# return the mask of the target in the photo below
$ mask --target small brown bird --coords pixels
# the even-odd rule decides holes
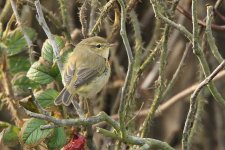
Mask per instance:
[[[55,101],[55,105],[59,105],[63,104],[66,106],[70,105],[73,98],[77,95],[86,98],[91,98],[97,94],[105,85],[108,81],[111,71],[110,66],[108,60],[110,47],[114,44],[109,44],[105,39],[101,37],[95,36],[96,37],[91,37],[83,40],[77,44],[73,52],[68,58],[68,60],[63,71],[63,82],[65,86],[58,96]]]

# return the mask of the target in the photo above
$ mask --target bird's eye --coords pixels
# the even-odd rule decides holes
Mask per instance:
[[[96,44],[96,48],[101,48],[102,45],[100,44]]]

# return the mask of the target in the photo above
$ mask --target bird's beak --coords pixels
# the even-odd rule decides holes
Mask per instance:
[[[117,43],[112,43],[108,45],[110,47],[114,47],[118,45]]]

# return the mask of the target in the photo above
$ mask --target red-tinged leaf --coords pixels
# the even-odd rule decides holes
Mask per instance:
[[[74,134],[73,138],[72,138],[68,144],[64,147],[64,150],[85,150],[85,146],[86,140],[84,136],[79,134]]]

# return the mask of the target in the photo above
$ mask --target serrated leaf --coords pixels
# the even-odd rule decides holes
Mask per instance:
[[[19,53],[27,48],[27,44],[23,34],[20,29],[21,28],[18,28],[14,30],[9,32],[9,33],[6,39],[5,44],[7,46],[8,50],[7,52],[9,56],[11,56]],[[26,27],[25,30],[30,38],[31,39],[33,39],[36,35],[36,33],[32,28]]]
[[[28,57],[22,56],[11,56],[13,57],[8,57],[9,66],[10,70],[11,73],[13,74],[23,71],[27,71],[30,67],[30,63],[28,59]]]
[[[58,94],[58,92],[56,90],[52,89],[47,89],[47,90],[36,93],[35,92],[35,97],[39,102],[41,106],[45,108],[49,107],[54,106],[54,101]]]
[[[13,126],[9,126],[6,130],[5,128],[2,139],[4,144],[7,145],[12,146],[18,144],[19,142],[18,134],[20,130],[18,127],[11,125]]]
[[[16,74],[15,74],[12,80],[12,84],[14,85],[14,88],[18,88],[23,90],[27,90],[30,86],[32,88],[36,88],[40,85],[39,84],[31,80],[27,77],[26,76],[26,72],[20,72]]]
[[[48,39],[44,42],[44,43],[42,47],[41,54],[41,55],[43,58],[44,59],[48,61],[48,62],[52,64],[54,62],[53,60],[54,56],[53,49]],[[60,51],[60,49],[62,49],[65,45],[65,41],[62,37],[58,36],[55,36],[55,40],[58,47]]]
[[[36,146],[43,141],[52,134],[53,130],[54,129],[50,129],[42,130],[40,128],[41,125],[46,125],[47,123],[46,121],[34,118],[32,118],[26,123],[25,124],[22,129],[21,135],[22,135],[21,139],[24,144],[30,147],[34,147]]]
[[[53,135],[52,136],[48,142],[47,145],[50,150],[53,150],[60,149],[65,145],[67,141],[66,140],[66,135],[64,130],[61,126],[60,128],[56,128],[54,131]]]
[[[50,76],[48,71],[51,69],[46,65],[44,64],[39,61],[38,61],[33,64],[32,65],[28,71],[27,74],[27,76],[29,79],[41,84],[47,84],[53,81],[54,79],[51,75]]]

